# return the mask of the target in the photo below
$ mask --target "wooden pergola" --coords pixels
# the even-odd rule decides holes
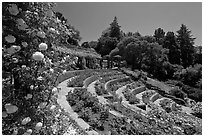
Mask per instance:
[[[59,51],[63,53],[69,54],[75,56],[79,57],[78,58],[78,63],[81,67],[82,65],[82,68],[88,66],[86,65],[90,65],[88,67],[92,67],[90,66],[91,63],[89,62],[93,59],[96,59],[96,62],[98,62],[98,65],[101,59],[102,58],[100,54],[96,53],[93,49],[86,48],[73,46],[64,47],[60,47],[59,45],[59,47],[53,46],[52,48],[57,51]]]
[[[107,60],[107,68],[113,68],[113,61],[116,60],[117,60],[117,67],[120,68],[120,65],[122,57],[119,55],[112,56],[110,55],[106,55],[102,57],[100,62],[101,68],[102,66],[102,62],[105,60]]]

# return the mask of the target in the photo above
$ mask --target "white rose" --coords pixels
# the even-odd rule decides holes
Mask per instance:
[[[41,129],[43,125],[43,123],[42,122],[38,122],[35,127],[35,128],[37,131]]]
[[[50,108],[50,110],[52,110],[56,108],[55,104],[54,106],[53,104]]]
[[[40,105],[37,107],[41,109],[46,107],[47,103],[48,102],[43,102],[39,104]]]
[[[58,90],[55,86],[52,90],[53,93],[56,93]]]
[[[23,65],[20,67],[25,68],[26,68],[26,65]]]
[[[30,88],[32,91],[34,89],[34,85],[31,85]]]
[[[5,112],[7,111],[3,111],[2,113],[2,117],[5,118],[9,115]]]
[[[49,28],[50,33],[51,32],[55,32],[55,29],[53,28]]]
[[[40,81],[43,80],[43,77],[40,76],[36,79]]]
[[[32,133],[32,129],[28,129],[23,135],[31,135]]]
[[[32,94],[27,94],[27,96],[25,96],[26,101],[27,100],[32,98]]]
[[[23,47],[27,47],[28,46],[27,42],[23,42],[21,43]]]
[[[10,114],[15,113],[18,109],[18,107],[14,105],[10,104],[12,103],[7,103],[6,105],[5,103],[5,108],[7,113]]]
[[[35,52],[32,57],[33,57],[34,60],[38,61],[42,61],[44,59],[44,55],[40,52]]]
[[[15,36],[9,35],[5,37],[5,40],[9,43],[14,43],[16,40],[16,38],[14,37]]]
[[[18,25],[22,26],[23,24],[24,26],[25,22],[22,18],[20,18],[16,20]]]
[[[18,59],[16,58],[12,58],[13,63],[18,63]]]
[[[27,117],[23,119],[21,123],[23,125],[25,125],[31,121],[31,118],[29,117]]]
[[[40,44],[39,45],[39,49],[42,50],[47,50],[48,47],[46,43],[42,43]]]
[[[10,4],[8,9],[10,14],[15,15],[17,15],[19,12],[18,8],[16,4]]]
[[[43,38],[45,38],[45,33],[43,31],[39,31],[38,33],[37,31],[37,36]]]
[[[50,71],[52,73],[54,73],[54,69],[51,68]]]
[[[61,73],[65,74],[67,71],[65,70]]]
[[[21,50],[21,47],[20,46],[12,45],[11,48],[15,50],[17,52]]]

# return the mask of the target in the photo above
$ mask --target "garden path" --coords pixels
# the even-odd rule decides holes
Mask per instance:
[[[97,132],[93,130],[87,131],[88,128],[89,130],[90,126],[90,125],[86,123],[83,119],[79,118],[78,119],[78,114],[74,112],[70,105],[69,104],[66,99],[66,94],[67,96],[68,92],[71,92],[75,89],[73,88],[67,87],[67,82],[71,79],[67,79],[69,80],[66,80],[62,82],[58,85],[59,91],[57,94],[58,94],[57,103],[63,108],[65,112],[69,113],[70,117],[84,130],[88,132],[87,133],[90,135],[98,135],[98,133]]]

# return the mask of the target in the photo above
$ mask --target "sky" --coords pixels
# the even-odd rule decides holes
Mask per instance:
[[[97,40],[101,35],[103,30],[109,27],[115,16],[116,16],[123,32],[138,32],[143,35],[153,35],[156,28],[162,28],[166,32],[171,31],[175,32],[180,29],[181,24],[185,24],[188,29],[192,31],[192,35],[196,38],[195,45],[202,45],[202,3],[200,2],[153,2],[75,2],[64,2],[58,3],[57,1],[57,5],[54,10],[61,12],[64,16],[69,22],[73,26],[80,31],[80,35],[82,39],[80,43],[87,41]]]

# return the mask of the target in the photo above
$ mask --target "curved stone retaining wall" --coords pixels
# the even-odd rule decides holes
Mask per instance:
[[[105,84],[105,90],[110,90],[110,86],[113,84],[117,83],[118,82],[124,82],[130,80],[130,77],[126,77],[124,78],[118,79],[114,79],[109,81],[106,83]]]
[[[165,95],[165,97],[169,98],[176,102],[178,104],[182,105],[186,105],[186,102],[183,100],[179,98],[177,98],[171,95]]]
[[[65,80],[68,79],[77,75],[78,75],[86,71],[89,71],[89,70],[75,70],[75,71],[69,71],[64,74],[61,74],[58,77],[56,82],[56,87],[60,83],[63,82]],[[91,71],[91,70],[90,71]]]
[[[136,88],[132,90],[131,89],[131,93],[133,93],[135,95],[140,93],[146,90],[146,87],[145,86],[141,86]]]
[[[157,93],[153,95],[153,96],[149,99],[153,102],[162,97],[160,94]]]
[[[84,86],[83,87],[87,88],[89,84],[90,84],[95,81],[99,78],[97,75],[92,75],[94,76],[88,77],[88,78],[84,80],[83,84]]]

